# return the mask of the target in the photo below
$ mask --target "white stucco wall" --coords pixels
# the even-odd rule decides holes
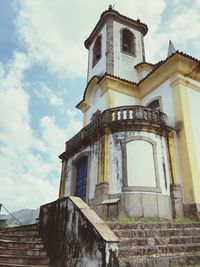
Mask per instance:
[[[170,86],[170,81],[166,81],[153,91],[151,92],[142,99],[141,104],[142,105],[146,106],[150,101],[157,97],[161,97],[162,110],[167,116],[169,125],[174,126],[175,126],[174,112],[173,99],[172,90]]]
[[[136,105],[136,102],[134,97],[127,95],[124,94],[116,91],[114,91],[114,103],[115,107],[127,105]]]
[[[102,96],[101,93],[101,88],[98,86],[97,86],[93,89],[93,93],[91,94],[90,103],[90,108],[87,110],[86,115],[86,124],[88,124],[91,122],[91,118],[94,113],[98,110],[99,110],[102,112],[106,109],[108,108],[108,101],[109,95],[108,97],[108,92],[105,92]],[[136,99],[132,96],[126,95],[122,93],[115,91],[113,91],[114,103],[113,102],[114,106],[115,107],[127,105],[136,105]]]
[[[93,89],[93,93],[91,94],[90,103],[90,108],[87,110],[86,115],[86,124],[89,124],[91,122],[91,118],[93,114],[94,113],[98,110],[103,111],[107,108],[107,91],[105,94],[101,95],[101,88],[97,86]]]
[[[190,113],[192,125],[193,134],[195,142],[196,152],[197,157],[199,166],[200,166],[200,92],[195,90],[191,89],[188,88],[187,92],[188,96],[189,107],[190,109]]]
[[[93,59],[93,50],[94,44],[96,40],[96,38],[93,42],[89,49],[89,52],[88,57],[89,55],[88,64],[88,81],[95,75],[100,75],[105,73],[106,71],[106,26],[107,28],[106,24],[105,24],[100,33],[102,36],[101,42],[102,46],[102,56],[101,58],[94,67],[92,67]]]
[[[138,77],[137,72],[134,68],[135,65],[143,61],[142,48],[142,36],[140,32],[134,29],[126,27],[135,35],[136,49],[136,57],[132,56],[126,54],[121,52],[121,37],[120,30],[125,27],[124,25],[114,21],[113,26],[113,35],[114,55],[114,75],[118,76],[125,79],[136,82],[138,82]]]

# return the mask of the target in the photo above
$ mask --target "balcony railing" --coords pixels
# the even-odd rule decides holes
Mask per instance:
[[[120,123],[123,124],[145,124],[161,126],[167,126],[167,115],[157,110],[150,109],[143,106],[135,105],[133,106],[122,106],[110,109],[104,111],[94,120],[80,131],[76,135],[66,142],[66,151],[71,150],[71,148],[79,144],[83,141],[90,137],[95,131],[99,130],[99,131],[103,128],[111,126],[115,124],[119,128],[118,131],[120,131]]]

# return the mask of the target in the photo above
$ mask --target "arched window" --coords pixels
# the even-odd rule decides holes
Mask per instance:
[[[146,107],[152,109],[161,111],[161,107],[160,100],[158,97],[157,99],[155,99],[146,105]]]
[[[121,46],[121,51],[127,53],[131,55],[136,56],[135,47],[135,37],[133,33],[129,30],[127,29],[123,29],[121,32],[121,41],[122,39]]]
[[[93,67],[95,66],[100,59],[102,55],[102,50],[101,45],[102,47],[101,41],[102,37],[103,36],[99,35],[96,40],[93,48]]]

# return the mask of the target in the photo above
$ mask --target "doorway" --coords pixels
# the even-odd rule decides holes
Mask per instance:
[[[87,169],[88,161],[87,157],[84,157],[78,162],[77,167],[76,187],[76,191],[75,195],[78,197],[79,197],[84,201],[86,201],[86,197],[87,179]]]

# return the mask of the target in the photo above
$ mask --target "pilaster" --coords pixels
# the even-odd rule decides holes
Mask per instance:
[[[172,78],[171,84],[173,95],[174,108],[174,112],[176,124],[176,129],[177,135],[178,147],[180,158],[181,171],[183,182],[184,200],[185,204],[200,203],[200,194],[199,196],[200,189],[199,174],[197,158],[194,138],[193,136],[193,132],[191,120],[191,116],[189,106],[187,92],[187,87],[184,79],[177,75]]]

